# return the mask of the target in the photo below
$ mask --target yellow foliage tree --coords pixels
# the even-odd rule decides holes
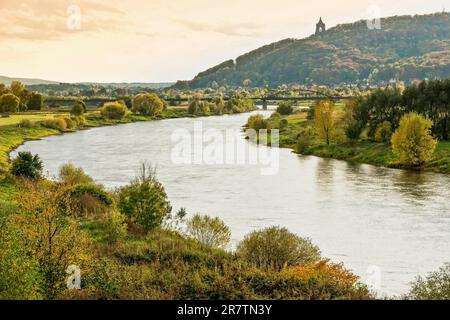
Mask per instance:
[[[67,211],[70,200],[66,198],[66,189],[58,185],[47,181],[33,182],[23,181],[21,187],[23,191],[18,200],[21,209],[19,213],[14,216],[15,220],[14,224],[21,233],[29,253],[37,262],[40,273],[43,277],[43,292],[47,298],[54,298],[64,289],[68,275],[66,273],[68,266],[75,265],[81,268],[85,272],[91,262],[90,251],[90,241],[86,234],[80,230],[76,221],[71,218]]]
[[[391,140],[393,152],[395,153],[400,163],[401,164],[411,166],[420,166],[433,159],[435,149],[438,142],[432,136],[430,130],[432,126],[432,121],[416,113],[409,113],[400,120],[400,126],[393,135]]]
[[[314,119],[315,117],[315,126],[317,131],[322,138],[326,141],[327,145],[329,145],[331,141],[332,136],[334,129],[334,115],[335,105],[333,101],[329,100],[323,100],[319,101],[315,108]]]

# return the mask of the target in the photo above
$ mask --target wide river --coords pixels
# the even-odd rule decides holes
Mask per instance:
[[[157,166],[157,176],[165,186],[175,211],[184,206],[190,214],[201,213],[220,217],[231,227],[234,245],[251,230],[274,225],[284,226],[302,236],[311,238],[320,248],[324,256],[343,263],[384,295],[405,294],[415,277],[437,269],[450,259],[450,176],[430,173],[418,173],[293,154],[289,149],[277,149],[280,154],[272,154],[273,165],[279,160],[279,168],[270,175],[263,175],[261,168],[268,168],[267,164],[255,165],[248,161],[221,164],[204,164],[198,156],[201,148],[184,149],[185,154],[198,162],[181,164],[175,148],[179,137],[190,138],[195,126],[202,126],[206,137],[215,137],[209,145],[220,146],[220,134],[225,138],[225,130],[238,131],[250,114],[228,116],[193,119],[177,119],[137,123],[98,128],[27,142],[16,151],[29,151],[39,154],[45,164],[45,170],[50,177],[56,176],[60,165],[69,162],[81,167],[98,182],[112,189],[125,184],[134,177],[139,162],[147,161]],[[245,141],[241,133],[237,133],[238,140],[247,149],[237,148],[236,153],[249,153],[257,148],[253,143]],[[259,151],[274,152],[266,147],[259,147]],[[271,111],[256,111],[267,115]],[[225,147],[233,147],[231,140]]]

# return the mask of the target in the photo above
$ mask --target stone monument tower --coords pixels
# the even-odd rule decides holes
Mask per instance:
[[[323,22],[321,18],[320,19],[319,21],[316,25],[316,30],[315,35],[319,35],[321,33],[326,31],[326,27],[324,22]]]

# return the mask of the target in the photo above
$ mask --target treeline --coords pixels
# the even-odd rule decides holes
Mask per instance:
[[[218,96],[214,98],[212,102],[208,102],[200,99],[200,95],[196,95],[190,100],[188,108],[188,113],[193,115],[210,114],[210,113],[219,115],[223,114],[240,113],[247,112],[257,109],[252,99],[247,98],[241,94],[235,93],[229,100],[225,102],[222,96]]]
[[[413,112],[420,114],[431,120],[433,124],[431,130],[434,136],[441,140],[448,140],[450,132],[450,79],[442,80],[424,81],[417,85],[412,85],[403,90],[396,87],[392,88],[378,89],[367,96],[356,98],[353,107],[353,117],[356,124],[361,130],[367,126],[369,129],[369,136],[374,137],[377,129],[382,123],[387,122],[391,125],[392,129],[396,129],[399,125],[401,118],[406,114]]]
[[[17,81],[13,81],[8,89],[5,85],[0,83],[0,113],[12,113],[21,111],[32,110],[40,110],[43,105],[43,96],[36,92],[31,92],[25,88],[25,87],[21,82]]]

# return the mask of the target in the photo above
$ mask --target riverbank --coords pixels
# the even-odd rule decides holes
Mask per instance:
[[[188,113],[186,108],[180,107],[166,109],[160,116],[146,116],[129,113],[123,119],[117,120],[104,119],[99,112],[90,112],[85,115],[85,122],[70,129],[62,130],[64,131],[48,128],[42,125],[41,126],[42,116],[38,118],[20,116],[15,119],[15,117],[0,119],[0,170],[7,170],[9,165],[9,153],[16,148],[27,141],[40,139],[45,137],[98,127],[129,123],[178,118],[193,118],[201,116],[210,116],[214,114],[208,113],[197,115],[193,115]],[[24,127],[19,125],[21,120],[29,118],[33,118],[31,127]],[[52,112],[51,117],[56,116],[64,116],[64,114],[53,114]]]
[[[270,128],[279,128],[280,138],[280,147],[292,149],[297,154],[318,156],[324,158],[329,158],[392,168],[411,169],[398,165],[396,157],[393,153],[389,144],[383,143],[379,143],[368,140],[363,140],[352,142],[345,141],[344,134],[342,130],[338,128],[338,136],[329,146],[313,132],[313,121],[307,119],[307,112],[299,112],[288,116],[280,116],[268,119],[268,124]],[[421,168],[420,171],[427,171],[439,173],[450,174],[450,141],[440,141],[437,146],[434,159]],[[308,139],[300,139],[306,135]]]

